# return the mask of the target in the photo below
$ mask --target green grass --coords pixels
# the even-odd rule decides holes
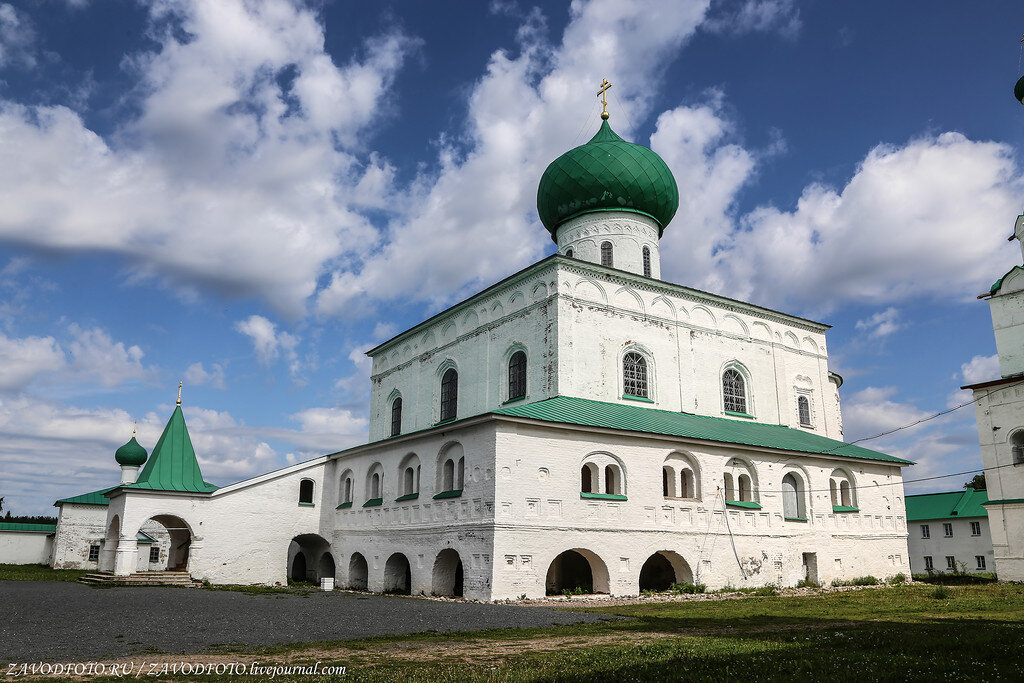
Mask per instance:
[[[312,663],[348,666],[346,680],[473,681],[673,680],[847,680],[1024,679],[1024,587],[1000,584],[980,586],[897,586],[805,596],[747,596],[741,599],[650,603],[637,605],[592,607],[582,611],[625,617],[600,623],[540,629],[504,629],[472,633],[387,636],[344,642],[283,645],[255,650],[229,647],[236,661]],[[203,676],[204,681],[229,680],[225,677]]]
[[[0,580],[31,581],[76,581],[80,577],[94,572],[90,570],[81,570],[53,569],[44,565],[24,565],[0,564]]]

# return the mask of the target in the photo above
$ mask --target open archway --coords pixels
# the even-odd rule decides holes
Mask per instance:
[[[547,595],[556,595],[565,592],[588,594],[609,592],[609,574],[606,566],[599,556],[591,551],[579,548],[565,551],[554,558],[547,571],[545,589]]]
[[[329,552],[330,545],[325,539],[317,534],[303,534],[294,537],[288,545],[288,579],[292,581],[302,581],[319,582],[321,577],[334,578],[334,561]],[[329,573],[323,572],[329,569]],[[327,556],[326,562],[323,560]]]
[[[103,543],[99,565],[100,572],[113,572],[115,567],[115,558],[120,535],[120,520],[116,514],[108,525]]]
[[[152,569],[163,569],[170,571],[187,572],[193,535],[190,526],[180,517],[173,515],[156,515],[146,520],[140,527],[137,533],[142,532],[154,540],[155,544],[140,545],[140,553],[145,555],[139,559],[139,566],[146,565]]]
[[[411,594],[411,566],[406,556],[401,553],[395,553],[386,560],[383,589],[384,593],[389,593],[407,595]]]
[[[658,592],[665,591],[674,584],[688,584],[693,583],[693,574],[687,562],[677,553],[670,551],[660,551],[651,555],[642,566],[639,576],[639,591],[649,590]]]
[[[368,586],[368,565],[364,556],[359,551],[352,554],[349,563],[349,578],[348,583],[350,588],[356,590],[366,590]]]
[[[462,597],[464,593],[463,580],[463,564],[457,551],[449,548],[441,551],[434,562],[432,578],[432,591],[433,595]]]

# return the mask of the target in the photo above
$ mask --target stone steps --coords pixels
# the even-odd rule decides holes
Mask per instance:
[[[115,576],[111,573],[107,572],[88,574],[80,578],[80,582],[91,585],[151,586],[156,585],[171,585],[193,587],[200,584],[194,581],[187,572],[175,571],[155,571],[153,572],[137,572],[127,576]]]

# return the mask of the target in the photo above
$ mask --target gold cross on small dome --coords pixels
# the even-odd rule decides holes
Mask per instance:
[[[603,110],[601,116],[602,119],[607,120],[609,116],[607,109],[607,103],[606,94],[607,90],[611,88],[612,84],[605,78],[602,83],[598,92],[597,95],[601,97],[601,102],[603,106]]]

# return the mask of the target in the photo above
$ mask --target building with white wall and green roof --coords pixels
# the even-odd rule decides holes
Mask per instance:
[[[911,571],[915,574],[936,573],[994,573],[994,554],[988,516],[985,505],[988,501],[987,491],[968,488],[958,491],[906,496],[908,532],[908,546]]]
[[[793,585],[804,579],[825,583],[869,574],[884,577],[909,571],[902,471],[911,462],[843,442],[838,376],[829,370],[826,336],[829,325],[661,280],[659,240],[679,207],[679,191],[669,169],[653,151],[619,138],[605,117],[593,139],[556,159],[539,180],[538,212],[558,251],[368,351],[372,360],[369,443],[217,489],[203,480],[179,405],[138,476],[127,471],[120,484],[95,495],[106,500],[100,568],[123,577],[137,568],[137,531],[154,519],[170,534],[168,567],[214,583],[273,584],[292,579],[336,578],[338,585],[380,591],[451,595],[487,600],[577,591],[629,595],[689,582],[723,586]],[[66,498],[57,532],[72,521]]]

